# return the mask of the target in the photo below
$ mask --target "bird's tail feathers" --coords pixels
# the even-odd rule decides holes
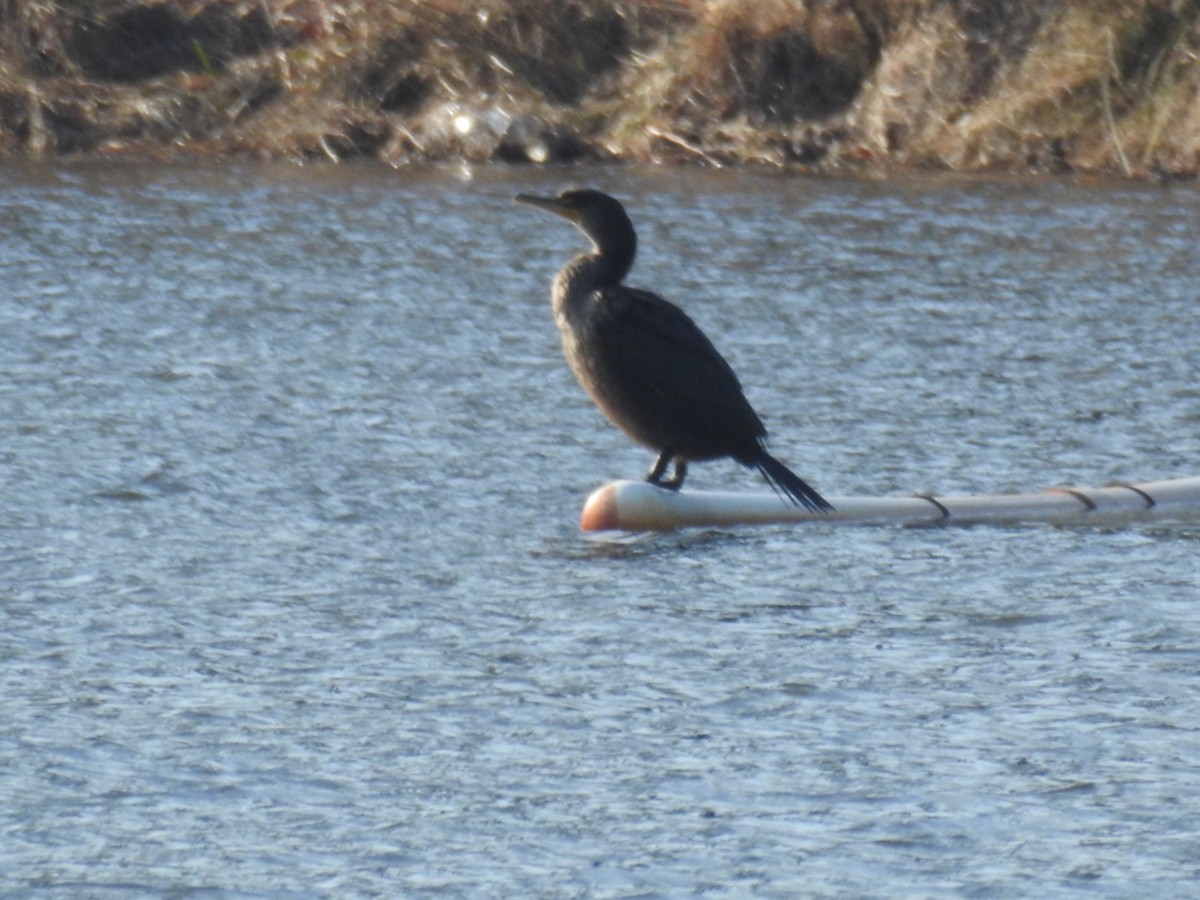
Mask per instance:
[[[794,503],[814,512],[826,512],[833,511],[834,507],[814,489],[782,463],[763,450],[756,457],[752,463],[774,488],[786,496]]]

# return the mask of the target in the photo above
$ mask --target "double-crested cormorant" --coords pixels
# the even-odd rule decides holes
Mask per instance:
[[[814,511],[829,511],[833,507],[811,487],[765,450],[766,429],[745,397],[735,373],[695,323],[681,309],[653,293],[621,284],[636,258],[636,233],[621,203],[596,189],[568,190],[553,199],[520,194],[516,200],[571,220],[593,243],[593,251],[573,259],[558,274],[552,290],[553,310],[568,362],[580,382],[604,414],[633,441],[660,453],[646,480],[666,488],[678,489],[685,479],[689,462],[728,457],[756,470],[794,502]],[[669,464],[674,462],[674,476],[664,479]]]

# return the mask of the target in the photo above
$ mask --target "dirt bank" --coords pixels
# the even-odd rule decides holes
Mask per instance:
[[[587,158],[842,167],[930,167],[963,170],[1085,170],[1140,175],[1195,175],[1200,161],[1200,0],[758,0],[754,3],[715,0],[265,0],[0,0],[0,152],[14,157],[65,154],[254,156],[339,159],[371,155],[393,164],[453,158],[539,162]]]

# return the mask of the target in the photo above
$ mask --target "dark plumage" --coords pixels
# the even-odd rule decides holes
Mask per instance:
[[[704,334],[681,309],[653,293],[621,284],[636,258],[637,235],[621,203],[597,190],[569,190],[552,199],[519,194],[516,201],[555,213],[575,224],[594,244],[593,250],[572,260],[557,274],[552,293],[554,316],[562,336],[565,355],[575,375],[605,415],[632,440],[660,454],[647,480],[677,490],[685,480],[688,462],[728,457],[757,470],[794,502],[814,511],[833,510],[828,501],[765,450],[766,429],[745,397],[735,373]],[[667,480],[663,477],[673,461],[675,474]]]

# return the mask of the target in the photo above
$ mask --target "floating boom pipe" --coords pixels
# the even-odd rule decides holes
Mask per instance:
[[[902,497],[827,497],[835,511],[815,514],[773,494],[667,490],[645,482],[616,481],[599,488],[588,497],[582,513],[581,526],[584,531],[666,531],[689,527],[714,527],[801,522],[920,524],[998,522],[1081,522],[1094,523],[1154,518],[1200,518],[1200,477],[1129,484],[1114,484],[1098,488],[1059,487],[1035,493],[949,496],[917,495]]]

